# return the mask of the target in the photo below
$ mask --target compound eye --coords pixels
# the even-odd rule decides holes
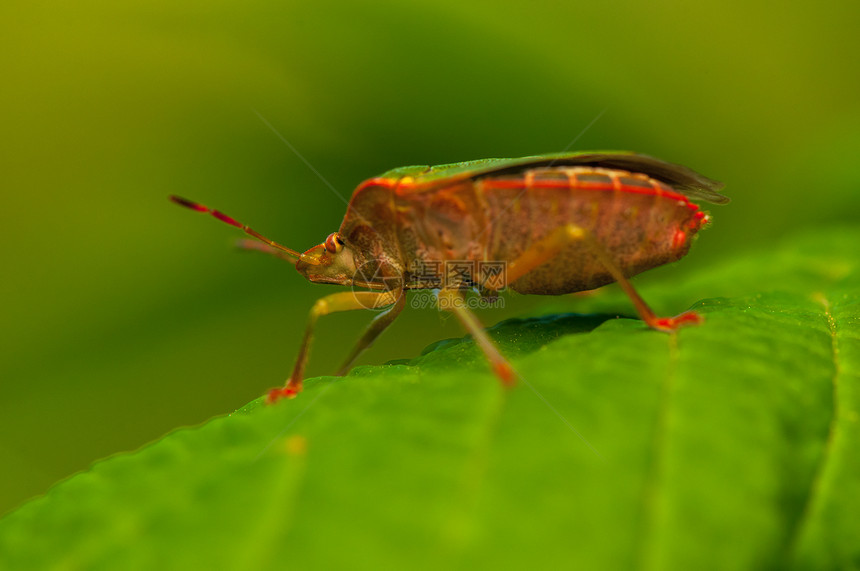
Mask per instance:
[[[330,253],[335,254],[340,253],[343,249],[344,243],[340,236],[336,233],[332,233],[326,238],[325,243],[325,249]]]

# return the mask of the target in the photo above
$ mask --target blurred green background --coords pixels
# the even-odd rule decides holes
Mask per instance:
[[[857,64],[860,6],[856,2],[680,4],[672,1],[576,3],[462,2],[132,2],[6,2],[0,10],[0,107],[3,214],[0,371],[0,514],[99,458],[140,446],[172,429],[232,411],[285,379],[295,354],[312,300],[334,289],[307,283],[285,262],[232,251],[238,232],[167,203],[172,192],[215,206],[290,247],[305,250],[339,227],[345,204],[257,115],[264,117],[340,193],[347,196],[360,181],[393,167],[535,154],[566,149],[631,149],[685,164],[726,183],[732,204],[712,209],[716,220],[684,262],[643,275],[638,283],[664,283],[748,248],[762,248],[802,227],[855,222],[860,208],[860,79]],[[431,341],[462,334],[455,323],[432,310],[408,311],[360,362],[375,363],[413,356]],[[322,321],[309,370],[310,375],[330,373],[370,316],[344,314]],[[515,297],[504,311],[482,312],[486,324],[534,310],[547,300]]]

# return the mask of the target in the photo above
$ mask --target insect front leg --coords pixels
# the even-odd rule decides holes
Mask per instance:
[[[370,292],[343,292],[330,295],[317,300],[310,312],[308,322],[293,372],[284,387],[270,390],[267,396],[267,403],[273,403],[284,397],[294,397],[301,391],[305,367],[308,359],[314,327],[319,317],[337,312],[364,309],[375,309],[398,303],[400,297],[404,297],[402,292],[398,291]],[[385,324],[386,327],[393,320],[392,316]],[[380,328],[373,337],[379,334]]]
[[[466,307],[463,292],[458,289],[448,288],[439,291],[437,295],[437,302],[440,309],[454,313],[467,332],[471,334],[491,365],[493,371],[505,386],[512,386],[515,382],[515,373],[508,361],[503,357],[487,334],[478,318]]]
[[[582,243],[594,253],[632,301],[635,308],[645,323],[653,329],[668,332],[672,332],[685,325],[703,323],[703,317],[695,311],[688,311],[674,317],[658,317],[638,293],[604,247],[586,230],[574,224],[568,224],[557,229],[547,236],[534,244],[513,262],[508,265],[507,274],[507,282],[512,283],[551,259],[569,245],[578,242]]]
[[[344,375],[358,356],[365,350],[370,347],[376,339],[396,318],[401,312],[405,306],[406,296],[403,290],[391,291],[396,300],[390,307],[375,317],[371,322],[349,355],[338,370],[336,376]]]

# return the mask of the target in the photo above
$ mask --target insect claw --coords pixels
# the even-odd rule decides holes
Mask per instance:
[[[293,386],[288,383],[286,387],[274,388],[269,391],[266,398],[266,404],[269,405],[274,404],[283,398],[291,399],[296,397],[301,390],[301,386]]]
[[[282,389],[280,388],[273,388],[267,393],[266,400],[266,404],[269,405],[276,403],[281,398],[282,394],[281,395]]]
[[[513,387],[516,383],[516,375],[511,365],[506,361],[497,362],[492,364],[493,371],[502,382],[503,386],[507,388]]]
[[[648,324],[654,329],[666,332],[673,332],[686,325],[699,325],[704,323],[704,317],[695,311],[690,310],[674,317],[656,318],[653,322]]]

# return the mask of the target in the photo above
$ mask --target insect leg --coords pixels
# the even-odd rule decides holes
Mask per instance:
[[[603,246],[596,241],[591,234],[578,227],[578,232],[582,234],[585,242],[599,259],[631,300],[635,308],[645,323],[653,329],[666,332],[673,332],[685,325],[697,325],[703,323],[704,319],[699,313],[691,310],[672,317],[658,317],[635,289],[630,281],[613,261],[610,255]]]
[[[465,306],[463,293],[457,289],[441,289],[437,295],[437,301],[440,309],[453,312],[463,326],[473,337],[490,363],[493,371],[505,386],[512,386],[515,382],[515,374],[513,368],[501,354],[486,333],[481,323],[475,315]]]
[[[572,224],[568,224],[557,229],[544,238],[533,244],[515,260],[509,263],[506,272],[506,279],[508,284],[513,282],[555,257],[562,249],[571,243],[583,240],[587,234],[585,230]]]
[[[507,282],[511,283],[549,260],[560,252],[566,246],[575,242],[583,242],[593,252],[631,300],[640,317],[653,329],[668,332],[674,331],[683,325],[703,323],[703,318],[696,311],[688,311],[674,317],[658,317],[636,291],[632,284],[622,271],[614,262],[604,247],[586,230],[574,224],[568,224],[559,228],[524,252],[518,259],[508,265],[507,274]]]
[[[283,397],[295,397],[301,390],[305,367],[308,359],[314,327],[319,317],[337,312],[364,309],[378,308],[393,304],[397,301],[394,293],[389,291],[379,292],[363,292],[343,292],[330,295],[317,300],[310,312],[308,322],[294,369],[289,379],[284,387],[270,390],[267,397],[267,402],[272,403]]]
[[[360,339],[337,372],[336,375],[344,375],[355,360],[363,351],[370,347],[375,340],[396,318],[401,312],[405,306],[406,296],[402,290],[391,292],[396,297],[396,301],[386,310],[375,317],[368,326]]]

